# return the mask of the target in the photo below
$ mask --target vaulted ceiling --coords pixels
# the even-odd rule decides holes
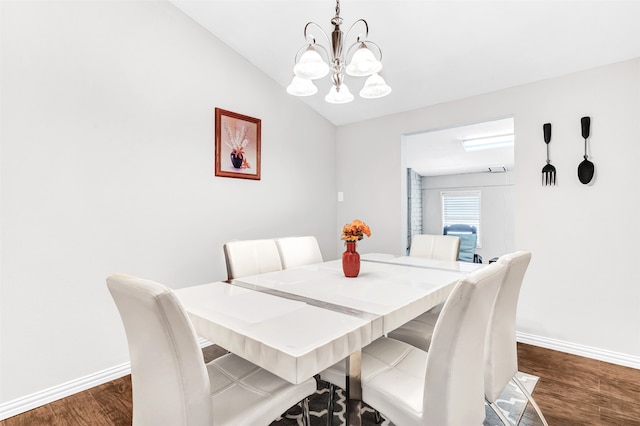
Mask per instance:
[[[383,52],[383,68],[381,74],[394,91],[386,97],[372,100],[359,98],[357,94],[364,83],[363,78],[347,77],[346,82],[356,97],[356,101],[343,105],[328,104],[323,99],[329,88],[329,76],[316,81],[319,91],[316,95],[300,99],[336,125],[340,125],[405,111],[562,75],[640,56],[640,1],[597,0],[593,1],[569,0],[539,1],[510,0],[382,1],[343,0],[340,5],[344,33],[359,17],[369,22],[369,38],[380,46]],[[295,53],[304,45],[303,28],[308,21],[315,21],[328,34],[333,28],[329,23],[335,12],[335,1],[246,1],[242,0],[218,1],[170,0],[179,8],[285,88],[291,81]],[[348,44],[362,31],[358,26],[349,37]],[[315,31],[318,41],[323,38]]]

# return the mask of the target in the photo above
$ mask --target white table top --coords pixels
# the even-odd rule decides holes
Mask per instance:
[[[197,332],[201,336],[293,383],[300,383],[373,341],[371,333],[371,318],[361,318],[310,305],[300,301],[291,300],[219,282],[176,290],[176,295],[188,313]]]
[[[483,266],[458,262],[448,262],[384,255],[363,255],[358,278],[344,278],[340,260],[247,277],[227,283],[219,282],[181,289],[174,292],[188,313],[199,335],[293,383],[300,383],[445,300],[455,283],[471,269]]]

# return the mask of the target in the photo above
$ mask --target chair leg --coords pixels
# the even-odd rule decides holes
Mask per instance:
[[[333,419],[334,403],[335,387],[333,384],[329,383],[329,397],[327,413],[327,426],[331,426],[332,424]]]
[[[302,418],[303,426],[311,426],[309,411],[309,405],[308,403],[309,399],[308,397],[301,401],[302,411]]]
[[[495,402],[492,402],[486,401],[488,404],[496,414],[505,426],[510,426],[511,424],[502,411],[497,405]]]
[[[544,426],[548,426],[548,424],[541,411],[539,407],[531,395],[520,381],[514,376],[512,380],[513,380],[523,393],[531,404],[542,422]]]

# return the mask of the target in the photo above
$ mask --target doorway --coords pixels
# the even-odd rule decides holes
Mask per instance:
[[[442,234],[444,221],[443,197],[477,191],[480,195],[477,216],[481,236],[476,252],[486,260],[514,250],[514,206],[515,184],[514,180],[515,158],[514,123],[513,116],[443,129],[435,129],[403,136],[403,165],[406,172],[406,246],[408,252],[412,236],[419,233],[432,234]],[[461,141],[466,141],[475,146],[465,150]],[[495,136],[502,136],[503,141],[487,139]],[[491,141],[488,146],[477,147]]]

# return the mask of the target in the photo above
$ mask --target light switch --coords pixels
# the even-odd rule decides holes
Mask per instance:
[[[338,192],[338,202],[342,202],[344,199],[343,192]]]

